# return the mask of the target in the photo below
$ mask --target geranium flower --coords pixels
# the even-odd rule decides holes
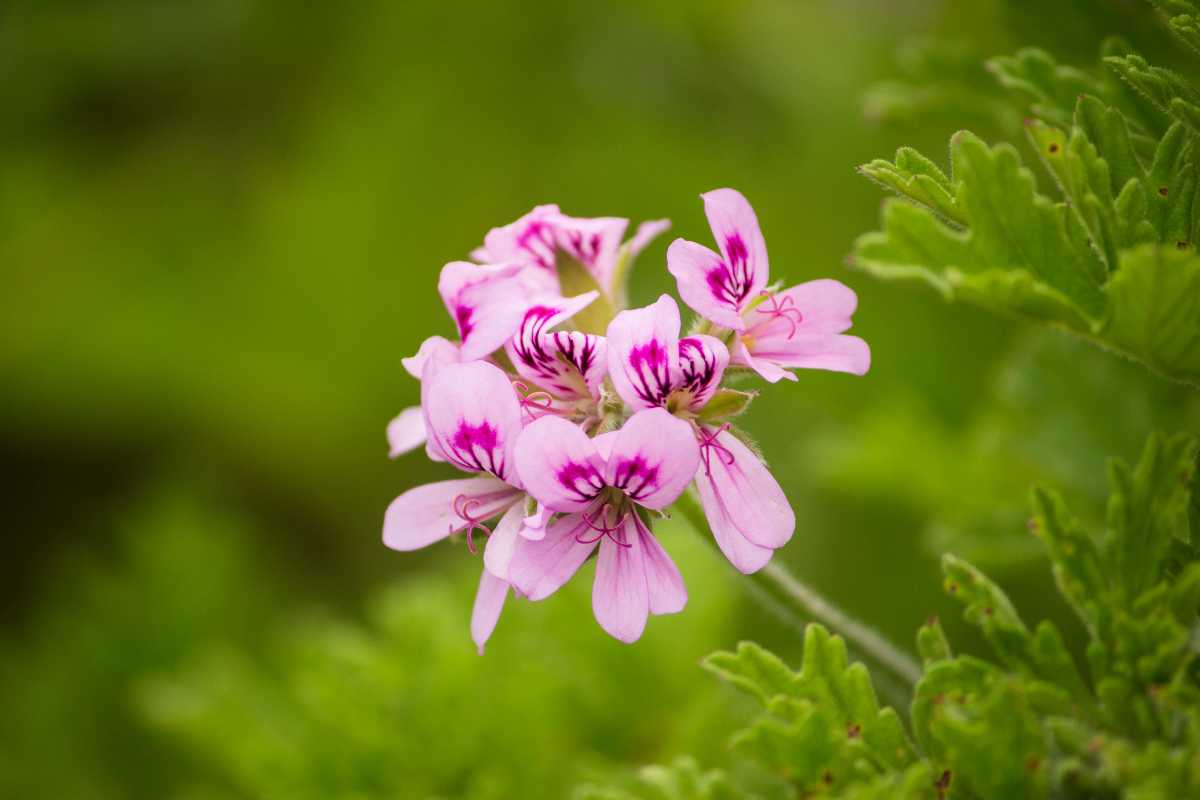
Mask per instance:
[[[694,476],[701,456],[690,426],[659,408],[635,413],[620,430],[589,439],[577,426],[551,415],[529,424],[522,434],[516,448],[516,465],[529,493],[549,509],[560,514],[540,541],[521,540],[510,565],[509,580],[530,600],[541,600],[562,587],[599,545],[599,554],[593,591],[593,612],[602,629],[623,642],[634,642],[642,635],[648,615],[679,612],[688,600],[681,575],[643,519],[641,509],[661,510],[674,502]]]
[[[390,504],[384,517],[383,542],[390,548],[402,551],[416,550],[442,540],[453,533],[466,532],[468,547],[474,552],[473,536],[478,532],[489,533],[483,522],[500,517],[488,540],[471,624],[472,636],[481,652],[498,620],[508,592],[508,562],[522,528],[526,493],[514,465],[514,450],[523,425],[521,407],[510,381],[499,368],[484,362],[445,365],[433,371],[426,365],[427,380],[422,383],[424,427],[430,433],[427,448],[439,458],[476,477],[433,482],[405,491]]]
[[[679,339],[680,319],[677,303],[665,294],[654,305],[619,313],[608,328],[609,371],[616,391],[632,408],[662,407],[690,421],[702,455],[696,481],[701,503],[715,538],[723,553],[738,570],[749,573],[761,568],[792,536],[796,519],[780,487],[758,456],[727,430],[728,425],[713,426],[696,419],[720,384],[729,356],[724,344],[713,336],[699,335]]]
[[[731,362],[752,369],[771,384],[783,378],[797,380],[790,368],[813,368],[863,374],[870,368],[870,349],[861,338],[841,334],[850,327],[857,300],[853,291],[839,282],[829,279],[807,282],[776,293],[768,290],[769,266],[766,247],[755,213],[744,197],[734,189],[718,189],[702,195],[709,224],[720,249],[720,255],[700,244],[679,238],[672,242],[667,253],[668,269],[676,278],[680,295],[691,308],[714,324],[737,332],[730,345]]]
[[[482,263],[511,262],[532,266],[530,279],[533,286],[545,291],[556,292],[560,290],[558,275],[558,254],[562,252],[585,267],[605,297],[612,298],[616,290],[615,281],[617,268],[622,258],[632,259],[671,224],[666,220],[647,221],[641,224],[631,239],[622,246],[622,239],[630,220],[614,217],[577,218],[564,215],[556,204],[539,205],[513,223],[493,229],[486,235],[483,246],[472,252],[471,256]]]

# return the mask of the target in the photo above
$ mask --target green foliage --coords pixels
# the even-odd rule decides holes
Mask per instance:
[[[651,765],[642,768],[621,786],[586,785],[581,787],[573,794],[574,800],[741,800],[748,797],[735,787],[724,773],[718,770],[702,771],[693,758],[682,757],[668,766]]]
[[[963,130],[952,137],[950,174],[911,148],[901,148],[893,161],[874,160],[859,171],[901,197],[885,204],[882,231],[859,237],[851,264],[879,278],[927,282],[947,297],[1060,325],[1173,379],[1200,385],[1200,301],[1196,301],[1200,267],[1195,248],[1200,216],[1196,201],[1200,163],[1200,94],[1185,79],[1111,43],[1104,64],[1150,105],[1148,113],[1117,84],[1058,63],[1041,50],[1022,50],[1012,57],[992,59],[988,66],[1001,85],[1031,105],[1026,136],[1063,198],[1056,202],[1039,191],[1033,172],[1023,166],[1015,146],[1003,143],[992,147]],[[1156,112],[1174,121],[1161,126]]]
[[[1167,18],[1168,27],[1180,40],[1200,54],[1200,8],[1190,0],[1152,0],[1155,4]]]
[[[1046,546],[1060,592],[1075,608],[1087,632],[1087,673],[1079,669],[1057,626],[1047,620],[1029,629],[1004,591],[970,563],[949,554],[942,560],[946,592],[964,605],[964,619],[982,632],[993,659],[954,653],[936,617],[919,630],[916,643],[925,665],[911,704],[912,743],[893,709],[880,707],[864,665],[848,664],[844,642],[815,623],[806,630],[802,667],[797,673],[759,646],[743,642],[734,653],[717,653],[704,662],[710,670],[756,699],[764,713],[733,737],[734,750],[762,764],[784,786],[804,796],[932,798],[1095,797],[1163,798],[1190,797],[1200,791],[1200,683],[1194,639],[1200,627],[1200,549],[1192,543],[1191,527],[1196,521],[1198,439],[1192,435],[1151,436],[1136,467],[1112,460],[1106,531],[1094,536],[1069,515],[1056,493],[1035,489],[1033,527]]]

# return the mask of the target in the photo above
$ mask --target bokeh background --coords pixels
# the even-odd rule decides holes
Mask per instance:
[[[640,304],[671,288],[663,257],[671,236],[708,239],[698,193],[719,186],[739,187],[757,208],[778,279],[835,276],[860,293],[856,332],[872,344],[875,364],[867,377],[812,373],[763,394],[745,419],[797,509],[797,537],[779,557],[820,590],[906,647],[917,624],[937,612],[968,649],[973,641],[939,591],[937,554],[948,549],[975,560],[1024,596],[1023,614],[1067,618],[1025,525],[1027,488],[1038,480],[1063,488],[1084,518],[1102,520],[1105,456],[1134,457],[1148,430],[1196,427],[1200,412],[1187,393],[1074,340],[855,275],[842,264],[854,237],[875,227],[881,194],[852,168],[907,143],[940,157],[953,130],[968,126],[990,139],[1019,136],[1020,111],[1000,102],[986,75],[925,88],[927,74],[1034,43],[1089,68],[1105,33],[1163,47],[1141,2],[1062,2],[1062,25],[1024,25],[1026,2],[709,0],[482,2],[377,0],[309,7],[277,0],[7,2],[0,12],[0,448],[6,556],[0,560],[0,795],[8,797],[566,797],[576,784],[685,751],[727,767],[726,732],[748,709],[697,666],[702,655],[752,637],[795,659],[798,634],[765,612],[708,544],[681,526],[661,529],[692,590],[685,614],[653,620],[642,642],[629,648],[607,638],[589,617],[589,576],[546,604],[511,603],[484,659],[475,656],[466,628],[479,564],[460,543],[402,556],[380,545],[382,510],[400,490],[449,473],[415,454],[388,461],[383,425],[419,391],[399,364],[427,335],[452,331],[435,290],[437,270],[537,203],[556,202],[571,214],[673,219],[675,228],[640,259],[630,294]]]

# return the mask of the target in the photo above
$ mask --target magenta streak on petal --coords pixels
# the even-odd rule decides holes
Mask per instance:
[[[466,341],[474,327],[472,320],[474,309],[471,307],[464,304],[456,306],[455,317],[461,341]]]
[[[644,457],[639,456],[620,460],[613,472],[614,480],[614,486],[623,490],[627,496],[636,501],[658,488],[658,465],[650,466]]]
[[[556,476],[560,484],[569,491],[577,495],[580,500],[585,501],[593,499],[604,487],[604,482],[598,471],[591,464],[569,461],[557,470]]]
[[[664,403],[672,389],[669,373],[668,354],[666,348],[656,339],[652,339],[644,344],[631,349],[628,359],[633,372],[631,381],[638,396],[648,404],[657,405]]]
[[[564,365],[559,357],[579,371],[581,378],[586,375],[593,365],[596,349],[596,338],[588,335],[580,344],[567,332],[544,333],[544,329],[550,320],[561,313],[562,309],[544,306],[535,306],[527,311],[518,334],[513,338],[512,346],[517,358],[540,378],[539,383],[562,394],[573,395],[578,393],[577,388],[563,379]],[[553,349],[546,348],[548,342],[553,344]]]
[[[735,233],[726,238],[725,249],[730,264],[722,262],[706,273],[706,280],[710,290],[715,298],[736,308],[740,308],[742,302],[746,297],[753,281],[753,273],[749,266],[747,249],[740,235]]]
[[[716,369],[716,355],[702,345],[700,341],[690,338],[686,338],[679,341],[680,353],[680,364],[683,380],[683,388],[687,389],[697,396],[710,386],[715,377]],[[687,353],[694,350],[695,357]]]
[[[450,449],[445,454],[451,462],[465,469],[473,471],[489,472],[502,480],[506,479],[506,466],[502,457],[498,459],[497,454],[501,448],[498,433],[495,427],[486,420],[476,425],[472,425],[465,420],[460,420],[458,428],[448,443]]]
[[[593,233],[585,239],[583,233],[579,231],[572,230],[567,232],[567,245],[572,256],[585,265],[594,266],[599,254],[601,243],[601,238],[599,234]]]
[[[516,246],[530,255],[535,264],[545,269],[553,271],[556,267],[555,252],[554,231],[547,223],[534,219],[517,237]]]

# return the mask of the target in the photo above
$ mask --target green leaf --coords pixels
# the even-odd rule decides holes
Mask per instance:
[[[1141,56],[1132,53],[1121,56],[1107,56],[1103,61],[1124,81],[1152,104],[1156,108],[1187,124],[1194,130],[1200,131],[1200,93],[1183,77],[1169,70],[1151,65]]]
[[[1175,248],[1147,246],[1123,253],[1119,269],[1107,288],[1112,310],[1101,334],[1124,352],[1135,355],[1152,369],[1166,376],[1195,383],[1200,381],[1200,259],[1192,246],[1182,251]]]
[[[1200,54],[1200,9],[1190,0],[1151,0],[1167,18],[1168,27],[1180,40]]]
[[[608,787],[592,785],[581,786],[571,795],[576,800],[739,800],[747,796],[737,789],[721,770],[702,771],[693,758],[681,757],[668,766],[651,765],[638,770],[635,776],[619,787]]]
[[[1076,98],[1084,94],[1100,94],[1104,91],[1101,83],[1089,74],[1075,68],[1059,64],[1045,51],[1035,48],[1021,49],[1013,56],[996,57],[987,62],[987,66],[1002,86],[1032,99],[1034,113],[1061,126],[1069,125]]]
[[[859,173],[887,188],[936,212],[943,217],[956,223],[965,224],[967,221],[962,209],[957,206],[954,195],[954,188],[950,180],[936,164],[912,148],[902,147],[897,151],[894,162],[878,159],[858,167]]]

